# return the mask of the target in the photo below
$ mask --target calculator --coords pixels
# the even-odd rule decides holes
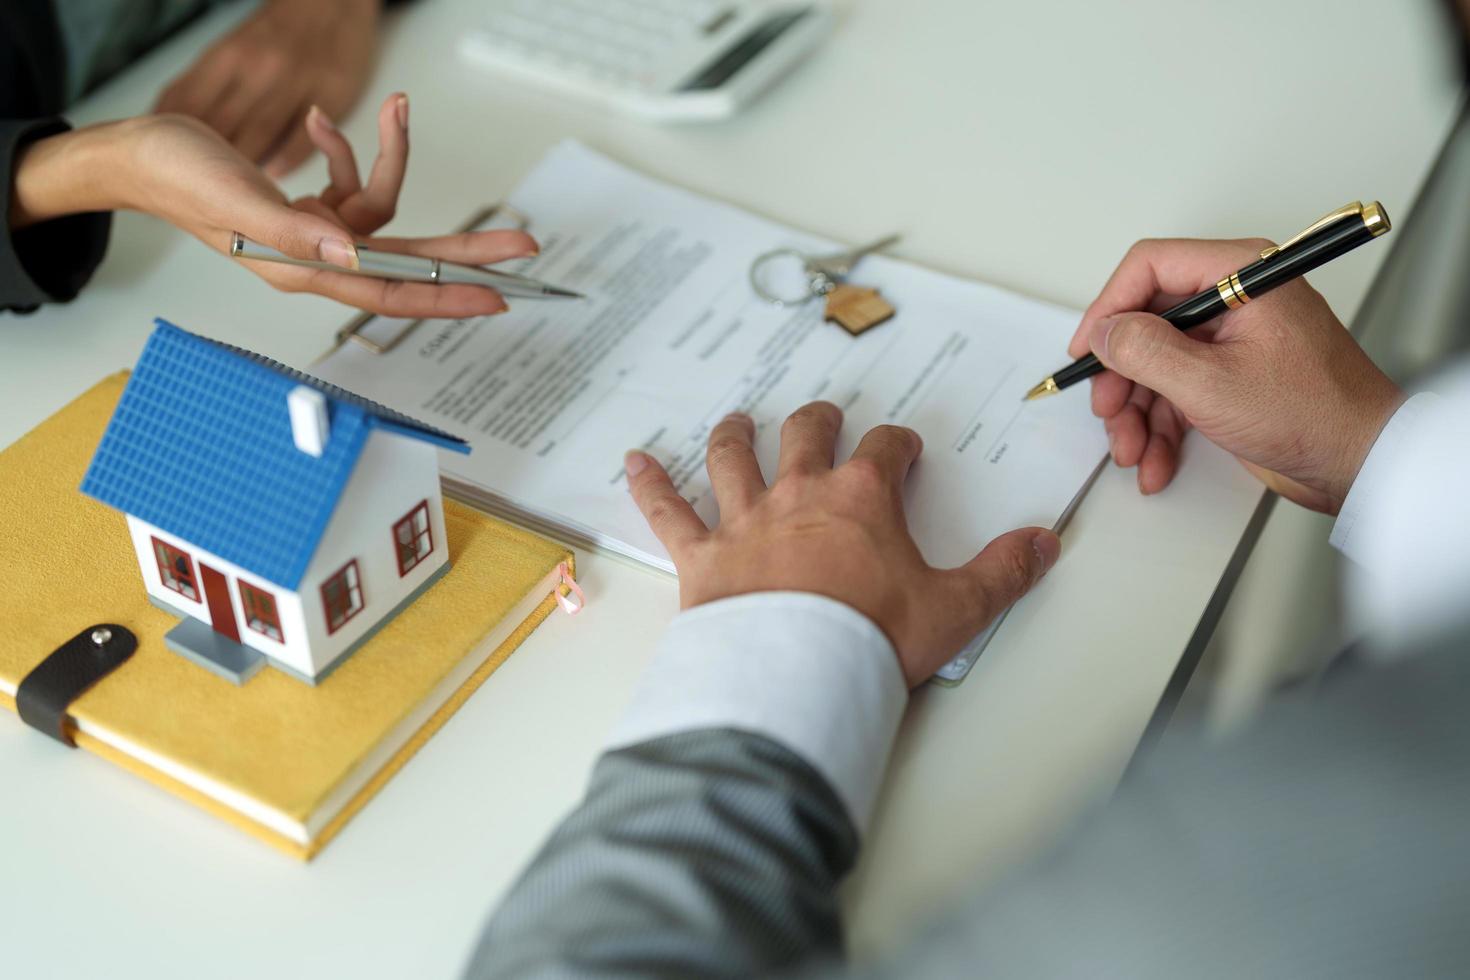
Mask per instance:
[[[730,116],[793,67],[831,32],[833,17],[827,2],[696,0],[493,0],[483,6],[482,20],[462,39],[462,53],[474,63],[641,117],[663,121],[713,120]]]

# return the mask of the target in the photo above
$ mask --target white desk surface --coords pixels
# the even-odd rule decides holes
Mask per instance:
[[[414,150],[396,232],[442,232],[505,192],[557,139],[571,135],[651,173],[843,241],[903,231],[900,255],[1079,308],[1090,300],[1129,243],[1142,236],[1285,236],[1344,200],[1378,197],[1402,220],[1455,110],[1447,43],[1435,5],[1394,0],[1239,0],[1230,7],[1173,0],[1073,4],[873,0],[844,4],[836,35],[814,60],[733,121],[694,128],[661,128],[624,120],[480,73],[453,54],[456,36],[474,17],[475,0],[419,0],[393,15],[374,82],[346,128],[366,159],[373,105],[395,87],[411,92]],[[600,744],[677,604],[670,581],[593,554],[578,557],[591,605],[583,616],[548,621],[314,863],[301,866],[117,769],[0,720],[1,944],[13,975],[451,976],[461,963],[483,918],[580,790]],[[897,941],[966,880],[989,879],[1039,849],[1117,782],[1261,495],[1234,462],[1197,441],[1188,442],[1182,476],[1159,498],[1139,498],[1131,474],[1109,468],[1066,533],[1063,562],[1006,625],[963,688],[920,692],[907,720],[863,862],[848,887],[854,952],[864,956]],[[326,300],[281,294],[152,218],[120,215],[107,262],[79,301],[0,323],[0,444],[5,446],[105,374],[132,364],[155,315],[302,366],[322,352],[347,312]],[[241,14],[236,8],[202,22],[80,107],[79,122],[137,113],[198,45]],[[1354,312],[1386,248],[1376,244],[1312,276],[1343,316]],[[292,194],[316,187],[324,174],[319,160],[288,182]]]

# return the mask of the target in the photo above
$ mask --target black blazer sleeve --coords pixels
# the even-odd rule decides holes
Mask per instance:
[[[16,230],[10,228],[10,212],[16,157],[31,143],[70,128],[58,116],[62,108],[65,71],[64,52],[48,0],[0,0],[0,310],[28,311],[47,301],[63,301],[73,298],[95,270],[105,251],[110,225],[110,214],[75,215]]]
[[[11,193],[15,160],[22,149],[36,140],[68,130],[67,123],[55,118],[42,120],[0,120],[0,187],[5,189],[0,198],[0,309],[26,313],[47,301],[65,301],[74,298],[96,269],[105,254],[111,223],[110,213],[90,213],[73,215],[14,230],[10,226]]]

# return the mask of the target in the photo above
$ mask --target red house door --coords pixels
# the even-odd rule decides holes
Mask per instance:
[[[204,591],[212,625],[215,631],[238,643],[240,638],[227,580],[223,574],[200,561],[199,566],[200,578]]]

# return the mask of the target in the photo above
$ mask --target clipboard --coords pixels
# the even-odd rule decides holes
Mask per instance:
[[[1005,620],[1012,607],[1007,607],[990,625],[967,644],[962,651],[943,666],[927,682],[940,687],[950,688],[959,686],[966,678],[977,661]],[[1052,527],[1053,531],[1059,535],[1064,532],[1081,503],[1109,462],[1110,456],[1104,456]]]

